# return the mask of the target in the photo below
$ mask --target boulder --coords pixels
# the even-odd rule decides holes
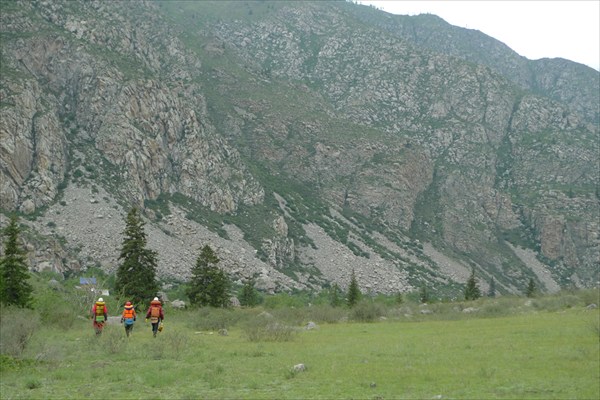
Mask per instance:
[[[181,300],[178,299],[171,302],[171,306],[176,309],[184,309],[186,306],[185,302]]]
[[[306,370],[305,364],[301,363],[293,366],[291,370],[295,373],[302,372]]]
[[[120,324],[121,318],[120,316],[109,316],[107,320],[107,324],[110,325],[116,325]]]
[[[318,328],[317,324],[311,321],[309,321],[306,326],[305,329],[307,330],[311,330],[318,329]]]
[[[231,297],[229,300],[230,305],[235,308],[237,308],[241,307],[241,304],[238,298],[236,297]]]

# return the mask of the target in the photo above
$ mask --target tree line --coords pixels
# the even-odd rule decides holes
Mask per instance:
[[[116,272],[115,287],[117,295],[139,305],[156,296],[160,290],[157,275],[158,255],[156,251],[147,248],[147,236],[144,230],[144,222],[137,207],[133,207],[128,213],[125,220],[126,226],[118,260],[120,263]],[[20,231],[17,216],[12,216],[8,225],[3,231],[5,238],[3,255],[0,259],[0,302],[4,305],[13,305],[31,308],[33,288],[28,282],[29,272],[24,251],[18,244]],[[209,245],[205,245],[201,250],[192,269],[192,275],[187,287],[186,294],[192,306],[228,307],[230,301],[231,282],[228,276],[217,264],[221,261]],[[345,305],[352,308],[361,301],[362,294],[353,269],[346,294],[335,282],[328,290],[329,304],[334,307]],[[255,306],[260,303],[260,297],[255,285],[254,279],[248,279],[239,292],[240,305]],[[482,296],[473,268],[472,272],[466,283],[464,293],[464,300],[475,300]],[[531,298],[537,291],[534,280],[530,278],[525,294]],[[431,300],[426,286],[422,286],[419,295],[421,302],[426,303]],[[488,296],[495,297],[496,293],[495,282],[492,277],[489,287]],[[396,302],[403,303],[402,294],[398,292]]]

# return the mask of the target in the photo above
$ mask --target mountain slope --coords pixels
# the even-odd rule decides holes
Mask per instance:
[[[57,269],[97,262],[109,271],[117,265],[119,215],[132,204],[144,207],[152,227],[162,275],[185,279],[196,255],[189,249],[208,241],[219,248],[226,268],[236,279],[258,274],[265,290],[317,288],[334,281],[345,287],[354,268],[365,290],[387,292],[408,291],[423,285],[452,296],[474,267],[484,285],[493,275],[501,292],[519,292],[532,276],[548,289],[566,285],[594,285],[599,254],[598,199],[598,96],[589,90],[599,81],[596,72],[563,60],[528,62],[485,35],[453,27],[432,16],[407,20],[345,2],[141,2],[129,3],[19,2],[3,5],[2,26],[1,189],[2,208],[38,217],[28,225],[48,240],[76,231],[85,215],[102,215],[87,221],[105,242],[90,244],[85,232],[63,236],[59,257],[40,251],[35,258]],[[104,203],[119,211],[108,222],[104,212],[93,212]],[[534,264],[523,254],[538,254]]]

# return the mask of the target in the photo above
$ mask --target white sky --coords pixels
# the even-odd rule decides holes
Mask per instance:
[[[393,14],[416,15],[423,13],[435,14],[451,24],[460,27],[478,30],[502,42],[520,55],[532,60],[543,58],[552,58],[559,57],[587,65],[597,70],[600,70],[600,0],[566,1],[526,1],[522,0],[504,1],[487,0],[483,1],[425,0],[416,1],[384,0],[373,1],[367,0],[358,0],[362,4],[373,5],[379,9]]]

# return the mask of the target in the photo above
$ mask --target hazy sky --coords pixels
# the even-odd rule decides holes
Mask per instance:
[[[487,0],[483,1],[425,0],[416,1],[382,0],[375,1],[359,0],[360,4],[371,4],[384,11],[395,14],[414,15],[429,13],[437,15],[453,25],[465,28],[478,30],[502,42],[519,54],[529,59],[550,58],[559,57],[587,65],[598,70],[600,69],[600,0],[566,1],[497,1]]]

